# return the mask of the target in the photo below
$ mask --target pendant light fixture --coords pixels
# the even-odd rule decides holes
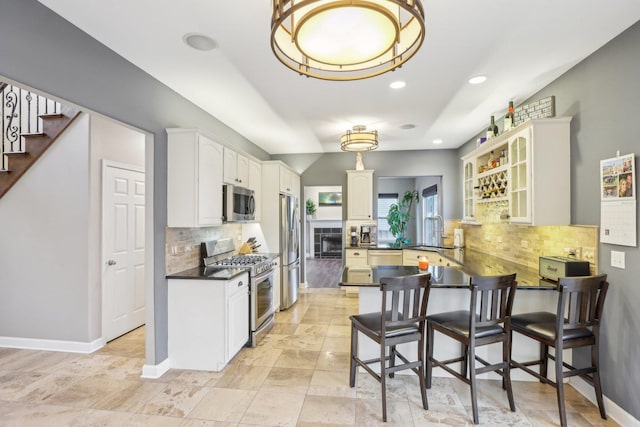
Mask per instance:
[[[366,127],[361,125],[353,126],[353,131],[347,130],[345,134],[341,136],[340,140],[341,144],[341,149],[344,151],[351,151],[355,152],[370,151],[377,149],[378,145],[378,135],[377,131],[366,131]]]
[[[372,77],[399,68],[416,53],[422,44],[425,36],[424,11],[421,0],[273,0],[273,11],[271,25],[271,46],[275,55],[283,64],[302,75],[327,80],[356,80]]]

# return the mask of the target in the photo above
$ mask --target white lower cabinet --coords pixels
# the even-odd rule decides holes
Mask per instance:
[[[393,265],[398,266],[403,264],[403,254],[401,250],[373,250],[369,249],[368,252],[368,263],[370,266],[387,265]]]
[[[168,279],[168,351],[171,368],[213,371],[221,371],[247,342],[249,338],[249,287],[248,274],[244,273],[229,281],[185,279]]]
[[[429,261],[430,265],[438,266],[455,267],[459,267],[461,266],[457,263],[448,259],[437,252],[407,249],[403,249],[403,260],[402,265],[407,266],[418,266],[418,261],[421,256],[426,256]]]
[[[247,342],[249,338],[249,313],[248,309],[249,305],[248,280],[231,283],[231,287],[235,286],[237,289],[229,289],[227,293],[231,294],[227,298],[227,323],[228,333],[227,360],[231,360],[241,349]]]
[[[368,249],[345,249],[345,266],[361,266],[368,265]]]

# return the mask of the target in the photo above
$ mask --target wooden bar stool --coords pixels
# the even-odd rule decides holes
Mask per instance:
[[[559,279],[558,289],[558,301],[556,313],[538,312],[513,315],[511,319],[511,330],[540,342],[540,359],[532,361],[522,362],[511,361],[512,367],[522,369],[540,380],[556,388],[560,420],[562,426],[567,426],[564,398],[563,378],[579,375],[593,385],[601,417],[606,419],[599,373],[599,334],[601,317],[608,286],[605,274],[594,276],[565,277]],[[563,361],[562,350],[591,346],[591,367],[576,368]],[[555,360],[556,382],[547,378],[548,359]],[[539,374],[528,367],[540,365]],[[555,347],[555,356],[549,353],[549,347]],[[563,367],[569,370],[564,371]]]
[[[425,339],[425,323],[426,311],[431,283],[429,273],[409,276],[381,278],[382,303],[380,312],[361,314],[350,316],[352,326],[351,333],[351,348],[350,387],[355,387],[356,367],[361,366],[381,383],[383,421],[387,422],[386,399],[386,375],[393,377],[394,373],[400,370],[410,369],[418,375],[419,379],[424,409],[428,409],[425,382],[425,360],[424,355]],[[380,357],[368,360],[361,360],[358,356],[358,331],[362,333],[380,345]],[[407,342],[417,342],[418,348],[417,361],[410,362],[405,356],[398,352],[396,346]],[[368,365],[380,363],[380,376]],[[396,365],[396,358],[400,359],[404,364]],[[386,347],[389,347],[389,355],[387,355]]]
[[[427,346],[428,350],[427,365],[427,388],[431,388],[432,372],[433,366],[441,367],[452,375],[470,385],[473,416],[474,423],[479,424],[477,396],[476,376],[486,372],[494,371],[503,377],[503,386],[506,390],[511,411],[515,411],[510,375],[510,330],[509,317],[511,313],[516,286],[516,274],[500,276],[471,277],[470,282],[471,298],[469,311],[458,311],[435,314],[427,317]],[[433,358],[434,346],[434,330],[458,341],[462,344],[462,356],[453,359],[440,361]],[[503,350],[502,362],[491,364],[475,354],[476,347],[502,342]],[[447,365],[462,362],[461,370],[457,372]],[[476,369],[476,361],[484,365]]]

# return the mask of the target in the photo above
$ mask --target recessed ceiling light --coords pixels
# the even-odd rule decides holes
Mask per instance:
[[[399,126],[400,128],[406,130],[415,128],[417,126],[414,124],[404,124]]]
[[[205,35],[196,33],[188,33],[183,36],[183,40],[186,44],[194,49],[202,51],[209,51],[214,49],[218,47],[218,44],[211,38]]]
[[[433,144],[438,145],[443,143],[443,140],[441,139],[434,139],[432,142]]]
[[[397,89],[404,88],[406,85],[407,84],[403,81],[394,81],[388,86],[393,89]]]
[[[479,84],[485,82],[487,79],[487,77],[483,75],[479,75],[471,78],[467,81],[471,84]]]

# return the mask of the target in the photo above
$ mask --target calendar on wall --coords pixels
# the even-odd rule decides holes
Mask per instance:
[[[636,206],[635,153],[609,159],[601,160],[600,164],[601,192],[601,210],[600,239],[602,243],[607,243],[628,246],[637,246],[636,215]]]

